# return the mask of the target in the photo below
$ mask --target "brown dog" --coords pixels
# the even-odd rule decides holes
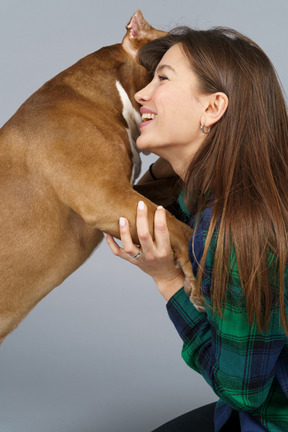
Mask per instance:
[[[82,264],[103,238],[102,230],[119,238],[118,221],[120,216],[126,216],[130,221],[133,239],[136,243],[135,217],[137,204],[141,198],[149,208],[151,233],[153,229],[153,216],[156,206],[132,189],[131,182],[139,173],[139,157],[135,146],[140,118],[133,95],[141,88],[145,86],[150,78],[136,60],[137,51],[143,44],[164,34],[150,26],[144,19],[141,12],[137,11],[127,26],[127,32],[121,44],[106,47],[86,57],[45,84],[24,103],[0,131],[0,204],[1,208],[0,255],[0,342],[26,315],[38,302]],[[168,224],[175,255],[189,280],[193,279],[186,246],[192,230],[168,214]]]

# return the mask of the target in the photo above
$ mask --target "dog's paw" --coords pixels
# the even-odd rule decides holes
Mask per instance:
[[[192,285],[187,277],[186,277],[184,281],[184,290],[185,292],[188,296],[189,297],[191,296],[193,288]]]
[[[189,278],[185,278],[184,285],[184,290],[186,294],[187,294],[190,300],[197,310],[201,312],[205,312],[204,299],[204,297],[200,295],[195,295],[195,287],[193,287],[193,281],[191,284],[188,279]]]
[[[191,295],[190,298],[190,300],[197,310],[201,312],[206,312],[204,302],[204,297],[201,296],[201,297]]]

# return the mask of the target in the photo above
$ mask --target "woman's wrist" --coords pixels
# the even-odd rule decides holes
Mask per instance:
[[[184,285],[185,276],[183,274],[181,270],[180,269],[179,275],[178,275],[173,278],[168,280],[166,279],[160,279],[154,278],[154,280],[157,286],[160,293],[164,298],[167,302],[168,302],[173,295],[181,289]]]

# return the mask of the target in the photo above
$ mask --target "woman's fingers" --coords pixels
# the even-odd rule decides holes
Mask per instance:
[[[167,225],[166,218],[166,212],[164,208],[160,206],[156,209],[154,217],[154,241],[151,235],[149,229],[148,214],[146,205],[140,201],[138,205],[137,216],[137,230],[142,251],[145,255],[148,260],[150,259],[152,260],[160,258],[160,259],[165,258],[173,254],[170,242],[170,237]]]
[[[122,216],[119,220],[120,236],[122,243],[124,252],[130,256],[132,258],[137,254],[139,250],[132,240],[130,230],[129,223],[127,219],[123,217]]]
[[[148,213],[147,207],[143,201],[139,201],[137,209],[137,213],[136,224],[139,241],[142,249],[143,253],[147,255],[148,252],[148,254],[154,249],[154,245],[152,236],[151,236],[149,228]]]
[[[105,233],[107,243],[114,255],[134,263],[135,264],[134,260],[140,256],[139,253],[140,249],[133,243],[130,232],[129,223],[126,218],[121,217],[119,220],[120,237],[123,247],[120,247],[113,237],[110,235]]]
[[[166,218],[166,213],[165,209],[161,206],[159,206],[156,211],[155,213],[154,222],[154,228],[155,242],[156,248],[157,248],[159,252],[160,250],[162,255],[166,255],[172,252],[171,248],[169,231],[168,230]]]
[[[121,250],[120,246],[119,246],[111,235],[105,233],[106,243],[107,241],[107,243],[114,255],[119,256],[120,256],[120,252]]]
[[[166,220],[166,210],[161,206],[155,211],[154,222],[154,234],[155,238],[154,241],[149,231],[148,211],[147,207],[143,201],[138,202],[136,222],[138,236],[141,247],[141,254],[146,260],[150,262],[168,257],[173,254],[170,243],[170,238]],[[119,221],[120,235],[123,248],[119,246],[111,235],[106,235],[107,242],[114,255],[118,256],[127,260],[135,263],[135,258],[139,253],[140,250],[138,246],[133,243],[130,231],[129,223],[127,219],[122,216]]]
[[[106,239],[109,247],[115,255],[135,265],[153,278],[160,291],[167,301],[183,284],[184,280],[184,275],[181,270],[175,267],[174,256],[170,243],[170,238],[166,221],[166,211],[160,207],[155,211],[154,222],[154,241],[149,231],[148,210],[144,202],[139,202],[137,212],[136,222],[139,241],[141,245],[141,249],[133,243],[130,232],[128,220],[125,218],[120,218],[119,222],[120,230],[120,237],[122,242],[123,248],[119,246],[111,235],[106,235]]]

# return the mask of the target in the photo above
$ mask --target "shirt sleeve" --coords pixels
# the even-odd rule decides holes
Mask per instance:
[[[236,282],[227,287],[227,298],[222,316],[212,311],[209,294],[209,283],[211,286],[211,274],[213,263],[213,253],[207,254],[208,261],[205,275],[204,290],[206,313],[200,312],[195,308],[182,288],[167,302],[167,311],[179,334],[183,341],[182,356],[187,365],[202,375],[218,396],[236,410],[241,411],[252,412],[261,406],[267,399],[276,375],[277,361],[287,341],[287,337],[279,319],[279,309],[275,308],[272,314],[268,330],[264,332],[258,330],[256,323],[248,324],[245,299],[240,284]],[[197,263],[201,260],[201,247],[196,253]],[[202,234],[198,234],[199,241]]]

